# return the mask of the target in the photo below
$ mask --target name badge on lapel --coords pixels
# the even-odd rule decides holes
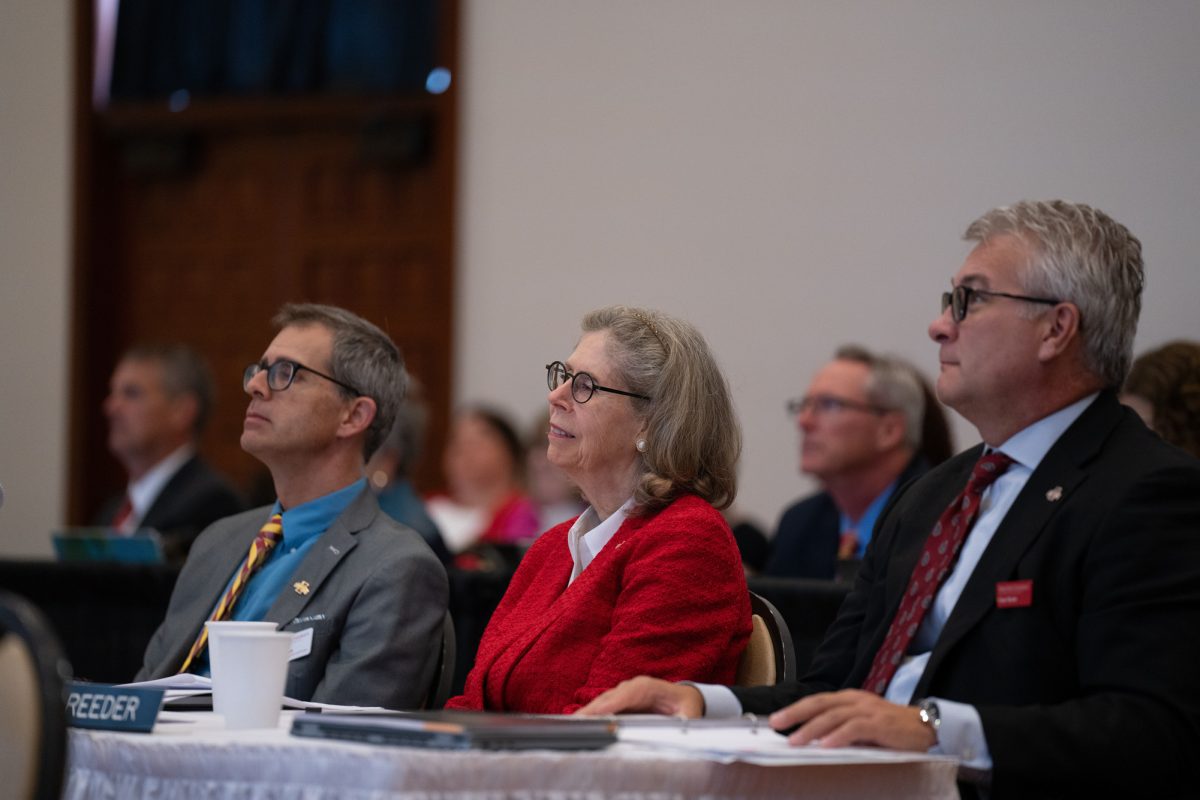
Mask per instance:
[[[996,583],[996,606],[1000,609],[1027,607],[1032,606],[1033,596],[1033,583],[1031,579],[1016,581],[1000,582]]]

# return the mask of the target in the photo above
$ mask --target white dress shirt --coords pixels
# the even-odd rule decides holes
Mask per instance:
[[[1026,427],[994,449],[1007,455],[1015,461],[982,495],[979,515],[968,533],[953,569],[939,590],[884,695],[888,701],[909,705],[914,699],[912,695],[928,663],[932,649],[969,579],[996,531],[1030,477],[1051,447],[1099,395],[1092,394]],[[978,770],[990,770],[992,762],[977,710],[971,705],[934,697],[941,717],[937,743],[929,752],[958,756],[965,766]],[[729,689],[721,686],[695,685],[704,697],[707,716],[736,716],[742,713],[741,705]]]
[[[165,486],[184,464],[194,456],[195,450],[191,444],[185,444],[160,461],[137,480],[130,483],[127,488],[127,494],[132,510],[117,530],[121,533],[127,535],[135,532]]]
[[[632,496],[625,503],[602,522],[591,505],[578,518],[568,532],[567,543],[573,562],[573,567],[568,585],[574,581],[612,538],[622,525],[633,506]]]

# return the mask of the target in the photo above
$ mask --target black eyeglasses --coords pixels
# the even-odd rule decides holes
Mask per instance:
[[[325,379],[343,388],[356,397],[366,395],[353,387],[319,371],[295,361],[281,359],[268,366],[264,361],[247,366],[243,375],[243,388],[247,389],[250,382],[259,372],[265,371],[269,388],[273,391],[284,391],[290,387],[298,372],[305,370]]]
[[[795,398],[787,401],[786,406],[787,413],[791,416],[797,416],[807,411],[812,411],[819,414],[828,414],[851,410],[881,415],[888,413],[889,409],[868,403],[864,403],[832,395],[818,394]]]
[[[572,373],[568,371],[563,363],[558,360],[546,365],[548,388],[553,391],[570,379],[571,383],[571,394],[575,402],[582,404],[588,402],[596,391],[601,391],[645,400],[650,401],[650,397],[640,394],[602,386],[596,383],[593,377],[586,372]]]
[[[1056,305],[1064,301],[1056,299],[1041,298],[996,291],[984,290],[963,285],[959,285],[949,292],[944,292],[941,297],[941,310],[943,314],[947,307],[951,307],[953,320],[957,323],[964,320],[975,296],[990,297],[1002,297],[1029,302],[1051,305]]]

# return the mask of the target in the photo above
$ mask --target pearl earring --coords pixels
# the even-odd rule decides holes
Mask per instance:
[[[638,439],[635,444],[636,450],[641,453],[643,453],[646,451],[647,443],[645,439]]]

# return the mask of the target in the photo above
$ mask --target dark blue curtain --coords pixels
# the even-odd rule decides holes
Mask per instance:
[[[390,93],[420,91],[435,62],[438,15],[436,0],[120,0],[110,96],[117,100],[161,99],[183,89],[192,97],[281,95],[305,93]]]

